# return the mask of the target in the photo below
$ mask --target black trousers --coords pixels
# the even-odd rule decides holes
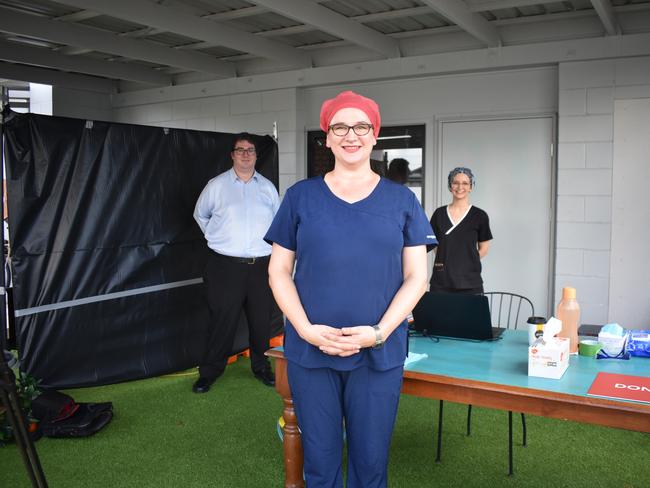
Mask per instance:
[[[199,376],[214,379],[221,375],[225,369],[228,358],[231,354],[241,312],[245,313],[248,322],[251,365],[253,372],[260,371],[270,366],[269,360],[263,355],[269,348],[272,295],[268,282],[268,271],[269,257],[259,258],[251,264],[212,252],[208,261],[204,275],[211,322],[207,340],[205,357],[199,367]]]

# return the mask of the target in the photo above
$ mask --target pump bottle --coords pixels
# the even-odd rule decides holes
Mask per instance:
[[[562,323],[562,329],[558,336],[568,338],[570,342],[570,353],[574,354],[578,352],[578,328],[580,321],[580,307],[576,299],[576,289],[571,287],[564,287],[563,290],[562,298],[557,307],[556,316]]]

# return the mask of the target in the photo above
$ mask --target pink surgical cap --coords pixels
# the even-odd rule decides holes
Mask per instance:
[[[345,91],[340,93],[334,98],[326,100],[322,105],[320,115],[320,127],[324,132],[328,132],[330,123],[335,114],[340,110],[344,108],[356,108],[361,110],[368,116],[369,120],[373,127],[375,138],[379,135],[381,121],[378,104],[373,100],[358,94],[351,91]]]

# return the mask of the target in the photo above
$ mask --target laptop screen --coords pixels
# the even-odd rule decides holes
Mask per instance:
[[[447,294],[426,292],[413,310],[413,329],[426,335],[478,340],[484,340],[493,338],[488,298],[482,295]]]

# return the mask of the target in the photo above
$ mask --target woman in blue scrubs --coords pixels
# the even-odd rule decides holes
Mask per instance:
[[[285,356],[288,361],[288,379],[302,436],[305,476],[308,488],[337,488],[343,486],[342,460],[344,427],[346,433],[348,457],[347,488],[387,487],[388,453],[398,404],[407,347],[406,318],[427,288],[426,246],[436,244],[436,239],[421,206],[411,191],[374,173],[370,165],[370,154],[380,132],[380,109],[374,101],[347,90],[322,104],[320,123],[335,158],[335,168],[324,176],[301,181],[288,189],[278,212],[265,238],[273,247],[269,268],[270,283],[276,300],[286,317]]]

